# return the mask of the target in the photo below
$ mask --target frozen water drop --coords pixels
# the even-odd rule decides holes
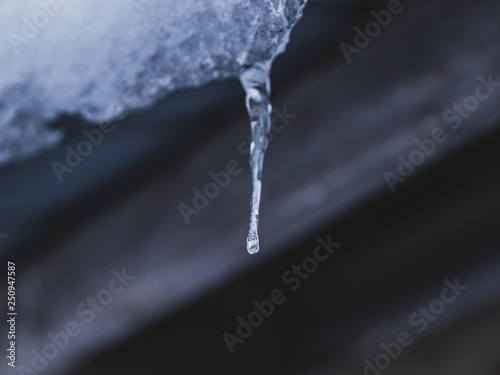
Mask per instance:
[[[259,250],[259,240],[257,230],[253,231],[251,229],[247,238],[247,250],[250,254],[254,254],[258,252]]]

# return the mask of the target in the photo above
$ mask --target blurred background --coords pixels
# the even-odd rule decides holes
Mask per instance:
[[[17,369],[8,368],[4,357],[1,373],[33,374],[18,367],[22,364],[40,374],[63,375],[252,374],[409,374],[500,375],[500,174],[499,170],[500,118],[500,4],[493,0],[440,0],[400,1],[402,10],[362,48],[356,45],[356,27],[363,31],[378,12],[396,4],[392,1],[343,1],[309,0],[304,16],[294,30],[287,51],[276,60],[272,70],[273,136],[265,159],[260,224],[261,252],[251,257],[245,250],[252,176],[247,161],[250,129],[240,82],[230,80],[172,94],[148,110],[113,123],[101,143],[60,181],[53,169],[54,162],[67,163],[68,146],[74,149],[86,138],[81,130],[99,129],[75,117],[65,117],[51,125],[68,133],[60,147],[35,159],[0,169],[0,250],[5,271],[7,260],[17,263]],[[205,199],[194,197],[214,181],[214,176],[229,176],[229,182]],[[274,295],[276,301],[265,316],[255,307]],[[357,48],[347,60],[341,44]],[[1,294],[7,302],[7,285],[3,282]],[[7,335],[2,334],[2,347],[8,348]]]

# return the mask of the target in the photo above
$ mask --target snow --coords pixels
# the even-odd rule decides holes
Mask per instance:
[[[0,4],[0,138],[0,166],[25,160],[57,145],[64,137],[63,130],[50,128],[48,124],[63,115],[78,115],[93,123],[104,123],[121,117],[130,111],[146,108],[161,97],[180,89],[204,85],[212,81],[237,77],[245,70],[257,63],[271,63],[276,55],[284,51],[290,31],[302,14],[305,0],[119,0],[102,2],[97,0],[3,0]]]

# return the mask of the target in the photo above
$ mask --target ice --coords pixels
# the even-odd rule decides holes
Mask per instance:
[[[246,93],[246,104],[250,118],[253,141],[251,145],[252,191],[250,225],[246,248],[252,254],[259,251],[258,225],[263,161],[268,142],[271,112],[269,75],[273,59],[285,50],[292,28],[300,18],[307,0],[117,0],[113,1],[85,0],[77,2],[66,0],[3,0],[0,4],[0,29],[3,40],[0,46],[0,166],[25,160],[57,145],[64,136],[63,130],[52,128],[48,125],[62,115],[78,115],[93,123],[104,123],[123,117],[131,111],[148,107],[159,98],[180,89],[200,86],[216,80],[238,77]]]
[[[259,250],[258,224],[261,193],[261,184],[263,164],[265,154],[268,144],[268,136],[271,124],[270,115],[272,111],[272,107],[269,99],[270,93],[270,80],[269,76],[270,66],[268,62],[264,63],[256,63],[252,68],[245,71],[241,74],[240,79],[245,90],[246,94],[246,105],[250,120],[252,136],[252,140],[250,148],[250,164],[252,172],[252,194],[250,206],[250,220],[249,231],[247,239],[247,249],[250,254],[256,254]]]
[[[211,81],[234,77],[257,62],[270,61],[285,48],[290,30],[301,15],[305,0],[120,0],[111,1],[85,0],[80,1],[58,0],[1,0],[0,5],[0,130],[0,166],[32,157],[58,144],[63,137],[63,130],[46,126],[63,114],[78,115],[93,123],[103,123],[120,117],[131,110],[146,108],[159,98],[179,89],[203,85]]]

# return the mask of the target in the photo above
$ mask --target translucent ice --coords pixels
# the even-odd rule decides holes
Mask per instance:
[[[250,148],[250,163],[252,171],[252,194],[250,206],[250,220],[249,231],[247,239],[247,249],[250,254],[256,254],[259,250],[258,224],[259,216],[259,210],[261,195],[261,186],[262,172],[264,157],[268,144],[268,136],[271,124],[270,119],[270,115],[272,108],[269,97],[270,93],[269,67],[269,63],[256,63],[252,68],[245,71],[241,74],[240,79],[245,90],[246,94],[246,106],[249,114],[252,134],[252,140]]]

